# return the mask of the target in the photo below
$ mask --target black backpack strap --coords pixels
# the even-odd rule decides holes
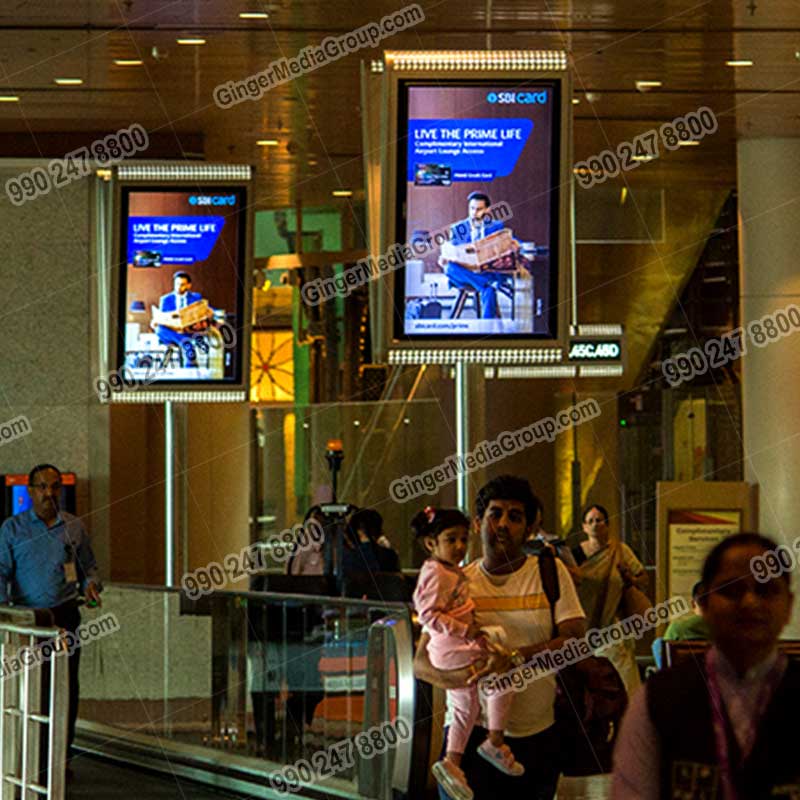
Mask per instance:
[[[577,566],[579,566],[588,559],[580,544],[578,546],[571,548],[571,551],[575,560]]]
[[[557,635],[557,627],[555,619],[555,606],[560,598],[560,587],[554,553],[551,548],[543,548],[538,555],[538,561],[540,574],[544,591],[550,607],[550,613],[554,635]]]

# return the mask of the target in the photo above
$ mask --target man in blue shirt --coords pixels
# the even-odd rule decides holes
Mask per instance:
[[[498,318],[497,287],[504,274],[491,271],[477,272],[440,256],[438,263],[443,269],[451,284],[458,289],[470,288],[478,292],[481,302],[481,319]],[[489,219],[487,215],[491,202],[488,195],[476,191],[468,194],[468,217],[451,225],[451,243],[455,245],[471,244],[505,228],[503,221]],[[520,245],[516,240],[512,240],[512,247],[517,251]],[[530,260],[531,256],[525,255],[526,259]]]
[[[208,325],[208,320],[195,324],[191,329],[174,328],[160,324],[156,326],[159,342],[166,345],[175,344],[183,349],[185,357],[185,366],[192,368],[197,366],[195,343],[202,347],[202,339],[194,337],[194,333],[205,329]],[[159,310],[163,312],[175,312],[203,299],[200,293],[191,291],[192,281],[190,274],[184,271],[177,271],[173,277],[173,291],[160,297]]]
[[[61,486],[61,471],[51,464],[39,464],[29,472],[28,490],[32,503],[32,508],[6,520],[0,528],[0,603],[10,603],[31,608],[49,608],[53,614],[55,625],[74,633],[81,622],[78,604],[79,593],[83,593],[90,604],[100,605],[101,585],[97,577],[97,567],[88,534],[80,519],[59,509]],[[68,744],[73,743],[78,704],[78,679],[80,650],[78,646],[69,656],[69,711]],[[47,697],[49,670],[47,663],[43,667],[43,699]]]

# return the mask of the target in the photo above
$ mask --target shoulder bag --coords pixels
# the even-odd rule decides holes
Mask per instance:
[[[621,720],[627,706],[627,696],[624,685],[616,669],[608,659],[593,656],[559,670],[556,676],[555,720],[560,742],[559,750],[562,757],[562,773],[567,776],[583,776],[610,772],[612,768],[612,753]],[[538,557],[543,588],[549,604],[554,638],[558,635],[555,619],[555,606],[561,594],[555,559],[552,552],[544,551]]]

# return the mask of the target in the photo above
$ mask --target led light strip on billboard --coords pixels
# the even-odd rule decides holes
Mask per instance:
[[[116,177],[123,181],[190,181],[194,180],[207,181],[250,181],[253,176],[252,166],[246,165],[210,164],[131,164],[120,164],[116,169]]]
[[[121,393],[114,398],[114,402],[123,403],[162,403],[166,401],[171,401],[175,403],[214,403],[243,402],[247,401],[247,392],[239,390],[223,391],[205,390],[187,391],[163,389],[153,392],[137,390],[126,393]]]
[[[576,326],[571,326],[570,331],[572,336],[585,337],[621,337],[623,333],[622,325],[618,324],[611,324],[602,323],[598,324],[580,324]]]
[[[575,378],[577,371],[576,367],[569,365],[557,365],[555,366],[506,366],[490,367],[486,369],[484,374],[487,379],[497,378],[502,379],[554,379]]]
[[[583,364],[579,366],[579,377],[621,377],[624,373],[624,368],[622,364]]]
[[[562,362],[562,351],[558,348],[521,348],[512,350],[500,348],[492,349],[420,349],[391,349],[388,354],[388,363],[403,365],[471,363],[476,364],[551,364]]]
[[[513,70],[524,71],[554,71],[567,69],[567,55],[565,51],[542,50],[508,50],[506,51],[391,51],[386,54],[386,64],[398,70],[407,71],[463,70],[468,71],[482,70],[503,71]]]

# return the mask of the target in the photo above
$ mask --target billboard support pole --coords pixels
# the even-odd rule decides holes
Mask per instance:
[[[455,416],[456,438],[456,454],[460,464],[464,464],[468,447],[468,440],[469,420],[468,416],[469,400],[467,375],[468,365],[462,361],[455,363]],[[464,509],[469,509],[468,486],[468,475],[463,469],[459,471],[456,483],[457,501],[457,507]]]
[[[572,515],[572,522],[573,532],[577,532],[582,521],[581,517],[582,499],[581,472],[581,463],[579,457],[579,446],[577,426],[573,426],[573,459],[571,465]],[[573,406],[577,404],[577,395],[573,391],[572,398]]]
[[[167,399],[164,403],[165,458],[165,586],[174,588],[175,558],[175,518],[174,514],[175,502],[175,410],[173,401]]]
[[[570,240],[570,282],[569,291],[571,294],[571,318],[570,322],[573,329],[577,334],[578,318],[577,275],[576,244],[577,230],[576,210],[575,183],[574,176],[570,176],[570,212],[569,216],[570,224],[569,232]]]

